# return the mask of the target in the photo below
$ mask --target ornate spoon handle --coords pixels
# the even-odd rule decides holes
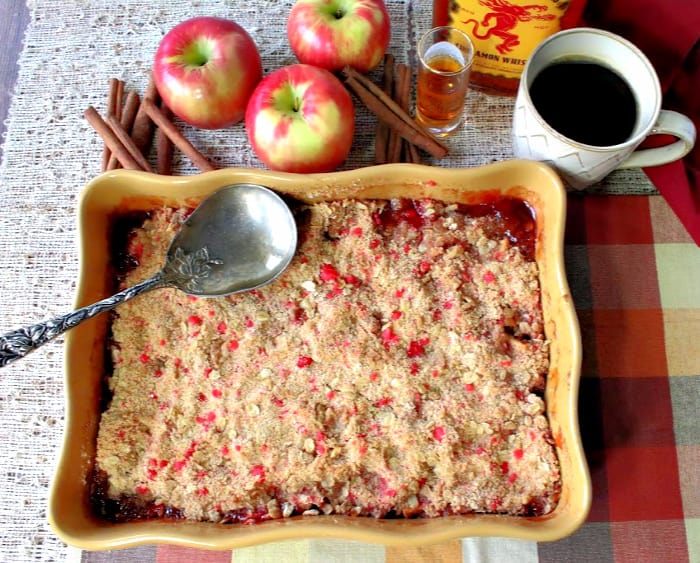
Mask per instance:
[[[168,285],[165,276],[161,272],[142,282],[126,289],[112,296],[64,315],[27,327],[15,330],[0,337],[0,368],[24,356],[67,330],[72,328],[84,321],[99,314],[110,310],[122,303],[150,290]]]

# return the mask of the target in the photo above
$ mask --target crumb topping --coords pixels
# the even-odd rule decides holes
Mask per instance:
[[[558,502],[560,475],[542,395],[549,359],[543,324],[537,266],[498,226],[495,214],[471,215],[459,207],[432,200],[344,200],[304,206],[298,212],[300,242],[296,256],[285,274],[261,289],[222,298],[200,300],[170,288],[151,292],[119,306],[113,318],[111,400],[99,423],[96,468],[106,476],[106,496],[177,508],[187,519],[211,521],[256,521],[302,514],[345,514],[361,516],[434,516],[475,512],[538,514],[550,512]],[[168,244],[189,210],[159,209],[134,231],[127,250],[139,263],[124,279],[125,287],[141,281],[161,269]]]

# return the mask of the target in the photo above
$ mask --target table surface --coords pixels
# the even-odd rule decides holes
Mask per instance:
[[[588,192],[569,195],[565,255],[568,277],[580,321],[584,353],[579,403],[581,432],[593,482],[593,506],[587,522],[569,538],[547,544],[500,538],[469,538],[423,548],[395,548],[331,540],[306,540],[239,549],[234,552],[203,552],[170,546],[148,546],[107,553],[90,553],[63,546],[46,525],[46,499],[58,443],[49,454],[32,453],[32,440],[42,443],[46,435],[60,436],[61,414],[51,420],[35,413],[17,390],[24,380],[41,387],[37,392],[61,396],[62,356],[61,343],[53,344],[38,362],[49,370],[38,378],[31,371],[38,363],[20,362],[5,370],[0,388],[0,416],[13,425],[13,435],[0,430],[0,438],[10,451],[4,454],[0,485],[20,496],[0,500],[0,560],[17,561],[77,560],[89,562],[102,561],[302,561],[700,561],[700,355],[696,340],[700,332],[700,253],[660,195],[604,195]],[[34,14],[19,0],[4,0],[0,5],[0,29],[6,42],[0,53],[0,116],[3,133],[28,127],[19,113],[4,123],[14,90],[25,27],[32,21],[38,28],[47,19],[38,2],[30,3]],[[51,257],[51,234],[37,236],[33,248],[7,259],[10,272],[0,275],[0,285],[7,294],[11,284],[25,283],[26,301],[7,303],[1,330],[11,330],[20,319],[65,312],[37,307],[46,278],[34,278],[28,271],[37,267],[35,259]],[[3,198],[0,237],[6,255],[17,227],[12,218],[22,212],[25,229],[46,220],[47,206],[38,200],[15,205]],[[22,160],[11,151],[12,135],[5,140],[0,192],[13,189],[13,175],[21,175]],[[71,195],[48,195],[52,213],[74,214],[77,186]],[[86,179],[98,173],[99,154],[81,163]],[[52,288],[60,306],[71,302],[73,287]],[[75,272],[77,257],[68,251],[57,268]],[[45,165],[56,175],[67,161],[57,158]],[[79,103],[99,106],[104,101],[88,94]],[[412,2],[409,18],[418,10]]]

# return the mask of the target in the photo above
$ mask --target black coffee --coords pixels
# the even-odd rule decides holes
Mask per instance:
[[[634,95],[625,80],[612,70],[602,65],[585,61],[567,61],[555,63],[543,69],[534,79],[530,88],[530,96],[536,109],[544,120],[553,128],[570,139],[590,145],[599,146],[609,146],[624,142],[630,137],[634,129],[637,116],[637,105]]]

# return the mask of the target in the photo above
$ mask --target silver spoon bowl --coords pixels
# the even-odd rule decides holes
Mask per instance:
[[[297,228],[291,211],[284,201],[272,190],[255,184],[235,184],[219,190],[203,201],[185,221],[169,246],[164,267],[153,276],[110,297],[62,316],[11,332],[0,337],[0,367],[24,356],[67,330],[140,294],[158,288],[175,287],[188,294],[200,297],[218,297],[258,288],[274,280],[287,268],[295,253],[297,242]]]

